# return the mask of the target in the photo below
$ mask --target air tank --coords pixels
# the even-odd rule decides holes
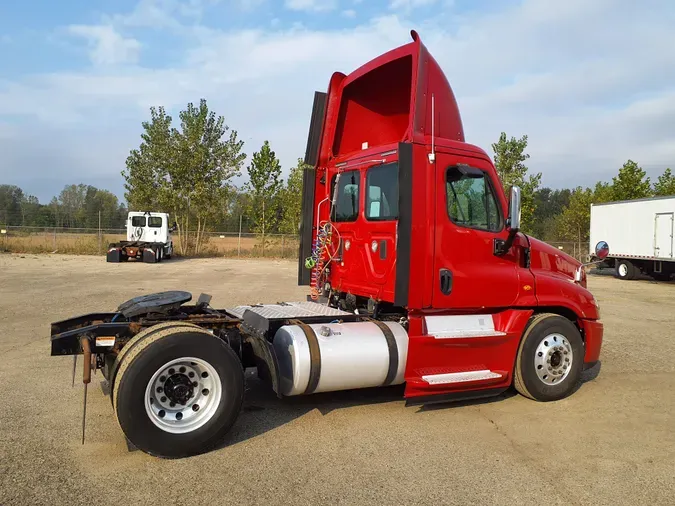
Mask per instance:
[[[281,393],[286,396],[400,384],[404,382],[404,375],[408,346],[408,335],[404,328],[396,322],[366,322],[286,325],[280,328],[272,339],[279,367]]]

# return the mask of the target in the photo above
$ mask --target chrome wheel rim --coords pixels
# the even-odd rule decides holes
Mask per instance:
[[[554,333],[548,335],[542,339],[535,351],[534,363],[536,373],[540,381],[547,385],[555,385],[563,382],[571,370],[573,362],[573,351],[568,339],[560,333]]]
[[[180,434],[194,431],[208,422],[215,414],[222,396],[222,386],[221,381],[214,367],[204,360],[192,357],[184,357],[167,362],[155,372],[146,386],[145,397],[145,406],[146,412],[151,421],[159,428],[169,433]]]
[[[619,272],[620,276],[625,277],[627,274],[627,266],[624,264],[620,264],[619,267]]]

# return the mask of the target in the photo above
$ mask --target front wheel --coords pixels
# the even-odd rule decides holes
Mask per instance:
[[[584,354],[584,345],[579,331],[575,325],[566,318],[556,314],[544,313],[532,317],[523,335],[517,355],[514,378],[514,386],[520,394],[538,401],[553,401],[570,395],[580,379],[583,368]]]
[[[242,405],[244,392],[244,376],[241,362],[229,345],[209,332],[193,325],[171,327],[148,334],[133,344],[132,348],[124,355],[115,376],[113,391],[113,404],[120,426],[131,443],[148,454],[168,458],[177,458],[191,456],[210,450],[221,442],[238,417]]]

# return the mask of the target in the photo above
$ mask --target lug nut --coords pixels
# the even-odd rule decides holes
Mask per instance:
[[[162,401],[160,402],[165,402],[167,401],[167,397],[163,396],[162,396],[160,400]]]
[[[168,371],[170,375],[176,374],[175,373],[175,369],[171,368],[172,369],[168,369],[170,370]]]
[[[166,381],[166,377],[164,376],[160,376],[159,380],[160,382],[164,382]]]
[[[159,393],[162,393],[163,389],[162,387],[157,387],[156,391]]]
[[[174,403],[176,402],[170,402],[169,406],[173,408],[173,406],[174,408],[176,404]]]
[[[182,366],[179,368],[179,372],[181,373],[184,373],[186,370],[186,368]]]
[[[192,383],[192,386],[196,388],[197,386],[198,388],[198,381],[197,383],[196,381]]]
[[[195,372],[189,372],[188,374],[189,378],[193,378],[195,374],[193,373]]]

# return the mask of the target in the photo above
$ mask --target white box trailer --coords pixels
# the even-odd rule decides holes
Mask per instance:
[[[609,245],[609,254],[603,262],[605,266],[615,267],[617,276],[622,279],[633,279],[641,272],[660,280],[668,280],[675,271],[675,252],[673,239],[675,228],[675,196],[639,199],[628,201],[620,201],[591,205],[590,214],[590,245],[595,244],[599,241],[606,241]]]

